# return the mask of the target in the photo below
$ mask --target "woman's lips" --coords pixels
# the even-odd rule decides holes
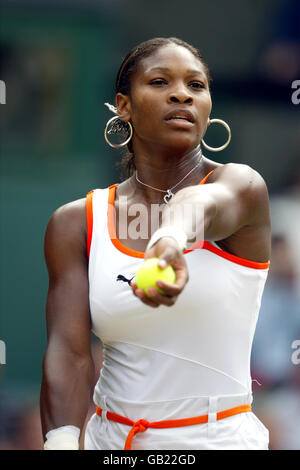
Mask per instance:
[[[166,124],[174,128],[178,128],[185,129],[191,128],[194,124],[194,123],[190,121],[186,118],[180,117],[171,117],[173,118],[166,119],[164,120]]]
[[[165,116],[164,120],[166,124],[174,128],[181,129],[187,129],[191,128],[194,124],[195,123],[195,119],[193,114],[191,110],[188,110],[183,108],[177,107],[178,108],[173,108],[169,110],[169,111]]]

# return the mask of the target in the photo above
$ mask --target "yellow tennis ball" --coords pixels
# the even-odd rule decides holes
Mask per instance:
[[[157,290],[162,294],[165,292],[157,286],[156,283],[159,279],[169,283],[174,283],[176,279],[176,275],[174,270],[172,266],[170,265],[163,269],[159,268],[158,263],[159,258],[155,258],[150,258],[144,261],[142,265],[138,269],[136,273],[136,283],[138,288],[143,289],[148,297],[151,297],[148,291],[148,287],[153,287]]]

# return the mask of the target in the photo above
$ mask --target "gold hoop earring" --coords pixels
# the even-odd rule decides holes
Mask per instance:
[[[209,121],[211,122],[209,123],[217,123],[221,124],[225,127],[228,132],[228,138],[224,145],[221,146],[216,148],[211,147],[206,144],[202,138],[201,142],[206,149],[212,151],[217,152],[225,149],[229,144],[231,140],[231,131],[229,125],[224,121],[220,119],[213,119]]]
[[[126,122],[121,120],[119,116],[113,116],[107,123],[104,132],[104,137],[106,141],[111,147],[116,148],[120,148],[127,145],[131,139],[133,134],[133,128],[130,122]],[[126,123],[129,127],[129,137],[123,142],[119,144],[113,144],[113,143],[109,141],[107,134],[116,132],[119,130],[124,130]],[[117,130],[113,131],[113,127],[109,132],[108,129],[110,125],[110,124],[116,121],[120,120],[122,124],[118,126],[116,126],[116,129]]]

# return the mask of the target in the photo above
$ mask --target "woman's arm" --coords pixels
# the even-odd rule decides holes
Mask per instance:
[[[215,170],[206,184],[187,187],[177,192],[165,208],[161,228],[164,232],[157,231],[152,237],[145,253],[145,259],[153,257],[160,257],[159,266],[163,268],[169,264],[174,267],[176,274],[176,282],[171,285],[162,281],[156,284],[164,290],[165,295],[159,294],[156,290],[152,290],[152,299],[148,298],[142,290],[138,289],[135,283],[131,283],[133,293],[149,306],[156,307],[160,305],[172,306],[188,281],[187,265],[182,254],[182,247],[178,242],[183,242],[184,238],[191,241],[186,243],[186,247],[190,247],[198,240],[210,240],[214,241],[223,240],[237,233],[238,243],[248,244],[254,241],[258,245],[269,246],[270,226],[269,201],[267,187],[262,177],[257,172],[247,165],[235,164],[227,164]],[[264,250],[269,260],[269,248]],[[246,230],[248,239],[245,238]]]
[[[165,208],[166,220],[163,219],[162,227],[168,224],[168,212],[173,211],[175,215],[173,225],[185,230],[188,240],[193,240],[189,243],[190,247],[196,240],[210,240],[215,241],[225,239],[237,232],[243,227],[258,224],[269,224],[269,205],[268,192],[265,182],[260,174],[247,165],[239,164],[227,164],[214,170],[208,183],[202,185],[190,186],[179,191]]]
[[[88,409],[91,385],[93,378],[94,368],[90,348],[90,332],[91,326],[89,306],[87,261],[86,250],[86,227],[85,200],[79,200],[61,207],[51,217],[45,234],[45,256],[49,277],[49,285],[46,308],[47,328],[47,348],[43,361],[43,373],[40,400],[42,427],[44,437],[51,430],[64,426],[72,425],[82,429]]]

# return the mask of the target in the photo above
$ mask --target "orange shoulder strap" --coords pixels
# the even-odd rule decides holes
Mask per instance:
[[[89,258],[93,229],[93,197],[94,189],[87,194],[86,199],[86,205],[87,225],[87,254]]]
[[[214,170],[212,170],[200,181],[201,182],[197,184],[201,185],[199,184],[205,184],[205,183],[207,179]]]

